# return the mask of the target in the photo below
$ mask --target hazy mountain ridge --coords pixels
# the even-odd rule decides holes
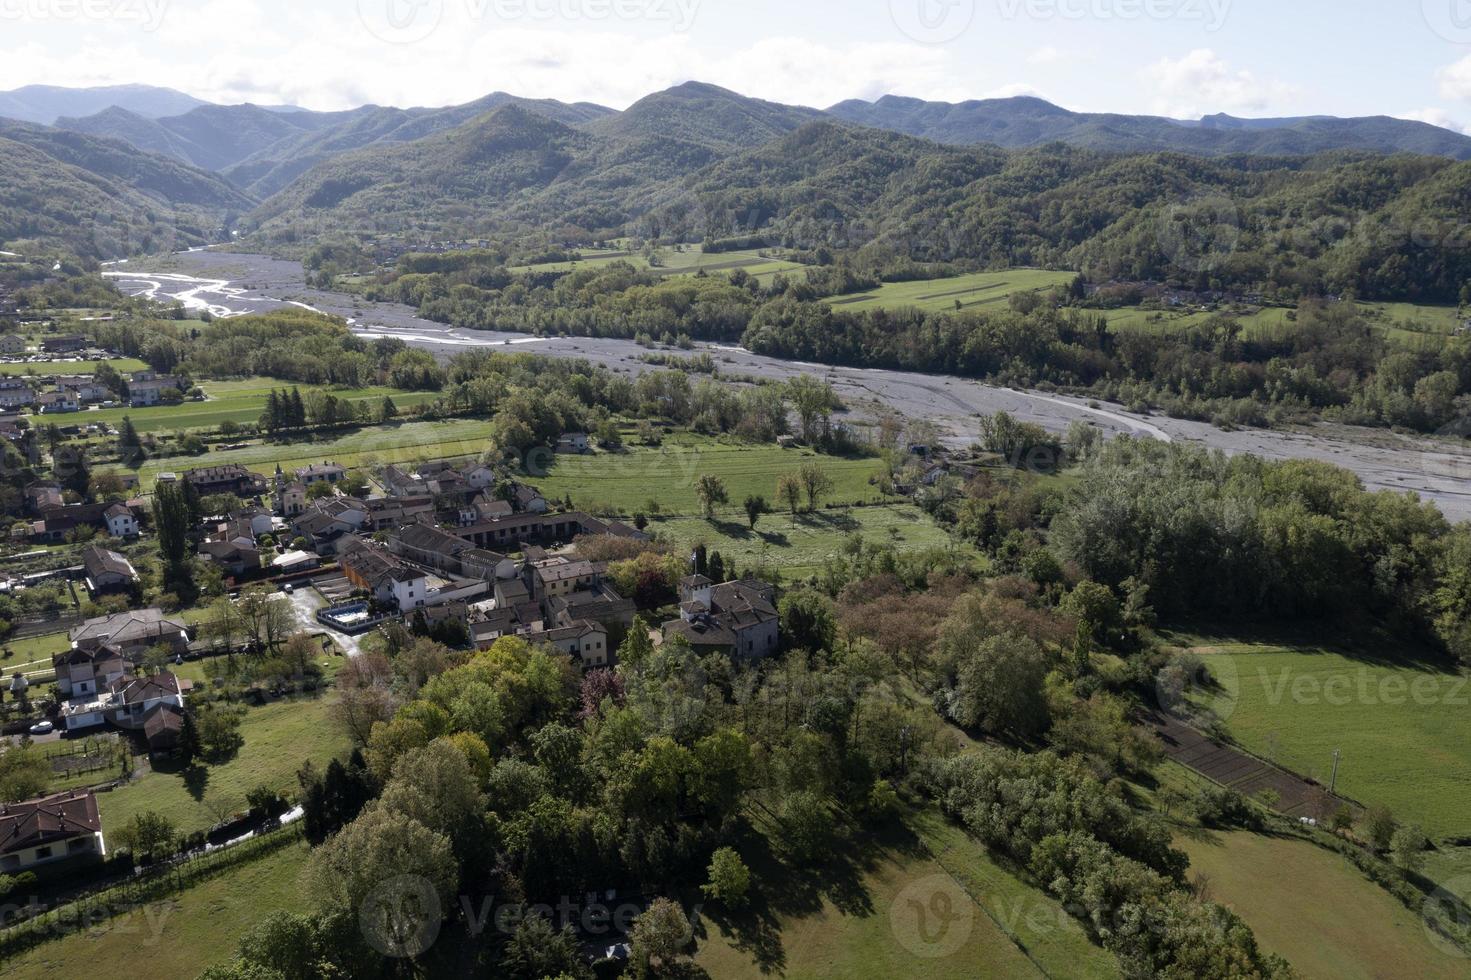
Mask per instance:
[[[1093,149],[1120,152],[1178,151],[1210,156],[1239,154],[1308,155],[1336,150],[1358,150],[1383,153],[1408,152],[1471,160],[1471,138],[1430,124],[1382,116],[1345,119],[1323,116],[1245,119],[1219,114],[1192,121],[1144,115],[1076,113],[1031,96],[947,104],[886,95],[875,101],[849,100],[828,108],[827,113],[850,122],[956,145],[990,143],[1015,149],[1058,141]]]
[[[181,114],[210,103],[171,89],[141,85],[128,85],[84,88],[32,85],[0,93],[0,117],[46,125],[53,124],[58,118],[88,116],[113,107],[121,108],[147,118],[159,118]]]

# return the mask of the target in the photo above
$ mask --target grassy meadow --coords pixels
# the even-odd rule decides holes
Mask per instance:
[[[1367,805],[1385,804],[1403,821],[1419,823],[1431,838],[1471,835],[1471,682],[1464,673],[1432,666],[1358,659],[1333,651],[1226,643],[1195,648],[1223,689],[1208,702],[1243,748],[1326,783],[1331,777],[1334,750],[1341,752],[1337,786],[1340,792]]]
[[[351,467],[475,455],[485,450],[491,429],[491,422],[474,420],[448,420],[432,422],[404,422],[367,428],[339,436],[286,444],[258,443],[237,450],[213,451],[202,457],[168,457],[150,458],[136,471],[144,490],[150,489],[160,473],[173,472],[200,466],[238,463],[256,472],[267,475],[274,473],[277,464],[287,471],[327,459]]]
[[[780,571],[786,580],[807,578],[822,571],[829,559],[836,556],[850,536],[857,534],[871,544],[889,544],[904,552],[947,547],[952,543],[947,533],[911,504],[889,504],[876,506],[844,508],[794,516],[786,512],[764,516],[752,532],[743,516],[709,522],[698,516],[654,519],[649,528],[661,538],[689,549],[701,543],[744,568],[762,564]]]
[[[91,423],[120,424],[124,417],[129,417],[140,432],[153,433],[215,428],[227,421],[243,424],[257,422],[264,411],[270,390],[299,388],[304,397],[314,390],[325,390],[340,399],[377,406],[385,396],[391,397],[400,410],[431,401],[438,395],[431,392],[407,392],[392,388],[332,389],[255,378],[236,381],[204,382],[200,385],[208,399],[203,402],[187,401],[181,405],[143,408],[121,408],[96,410],[66,417]]]
[[[18,377],[32,375],[39,377],[58,375],[91,375],[96,373],[102,363],[106,363],[122,374],[145,370],[148,366],[143,361],[131,358],[111,358],[101,361],[70,360],[28,364],[10,363],[0,364],[0,377]]]
[[[713,977],[777,976],[797,980],[922,976],[939,980],[984,978],[1117,977],[1114,958],[1089,943],[1081,930],[1046,896],[1002,871],[959,832],[945,826],[936,814],[921,813],[902,824],[866,834],[862,841],[814,869],[794,869],[776,859],[761,836],[738,848],[752,870],[753,891],[749,908],[735,915],[708,905],[702,913],[695,963]],[[943,901],[949,921],[920,917]]]
[[[530,479],[550,498],[557,499],[570,495],[578,508],[609,509],[629,514],[645,510],[650,500],[659,502],[660,513],[668,515],[699,515],[703,511],[694,487],[701,475],[715,475],[724,481],[731,501],[717,510],[719,517],[746,522],[742,505],[748,495],[763,495],[776,508],[776,483],[783,474],[794,472],[809,462],[819,463],[835,483],[835,489],[822,503],[844,505],[880,501],[884,497],[870,481],[880,473],[881,464],[874,458],[822,456],[806,449],[784,449],[774,445],[759,445],[687,435],[670,436],[658,447],[632,446],[619,453],[600,452],[583,456],[557,456],[547,476]]]
[[[825,302],[845,312],[860,312],[870,309],[896,309],[914,307],[927,312],[945,312],[957,310],[981,311],[1006,307],[1012,294],[1038,291],[1066,285],[1076,279],[1076,273],[1026,269],[976,273],[947,278],[883,284],[877,289],[862,293],[828,298]]]
[[[297,791],[296,773],[308,760],[320,768],[349,749],[349,738],[331,721],[329,694],[324,697],[287,700],[247,709],[239,730],[245,743],[230,760],[205,767],[203,779],[187,773],[154,770],[122,788],[98,796],[101,815],[106,826],[119,827],[141,812],[155,811],[168,817],[182,834],[209,829],[218,819],[206,803],[228,804],[229,810],[243,810],[247,792],[262,785],[291,795]]]
[[[1437,980],[1468,977],[1471,967],[1466,960],[1450,956],[1432,944],[1419,917],[1387,892],[1363,876],[1346,858],[1305,841],[1241,832],[1210,833],[1178,837],[1175,843],[1191,857],[1191,876],[1202,876],[1207,883],[1208,899],[1233,909],[1250,925],[1263,949],[1285,957],[1305,980],[1374,980],[1387,977],[1413,977]]]
[[[576,262],[547,263],[512,268],[512,272],[566,272],[588,268],[597,268],[621,261],[626,262],[639,269],[668,276],[689,275],[702,271],[711,274],[741,269],[764,283],[778,273],[803,274],[806,267],[798,263],[762,255],[756,249],[705,254],[698,245],[686,245],[677,249],[663,248],[658,251],[658,265],[653,265],[640,253],[633,253],[620,249],[590,250],[582,254]]]
[[[230,961],[240,938],[275,910],[301,910],[306,899],[300,876],[309,853],[304,840],[232,869],[157,903],[113,919],[99,926],[46,943],[4,964],[5,976],[14,980],[32,980],[85,973],[108,963],[127,975],[145,975],[155,980],[190,980],[211,966]],[[124,964],[144,964],[134,974]]]
[[[854,533],[875,544],[888,543],[905,552],[947,546],[950,537],[917,508],[901,498],[885,497],[872,482],[882,468],[876,459],[824,456],[808,450],[746,444],[690,435],[668,437],[660,447],[634,446],[622,452],[557,457],[548,476],[528,480],[552,500],[570,496],[576,507],[595,512],[616,512],[627,517],[643,511],[651,518],[650,531],[684,549],[702,543],[745,568],[761,563],[780,571],[788,580],[815,575]],[[817,512],[792,515],[776,497],[777,480],[811,462],[820,465],[834,481],[834,491],[822,500]],[[705,474],[718,476],[726,485],[730,502],[717,508],[715,520],[707,520],[695,490],[696,479]],[[764,496],[774,511],[762,517],[753,532],[743,508],[745,498],[754,495]],[[648,505],[657,500],[657,513]]]

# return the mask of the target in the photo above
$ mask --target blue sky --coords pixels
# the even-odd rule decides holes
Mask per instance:
[[[947,100],[1031,93],[1079,110],[1157,113],[1191,117],[1218,111],[1241,115],[1382,114],[1420,118],[1459,128],[1471,123],[1471,0],[695,0],[83,0],[0,0],[0,89],[33,83],[76,85],[133,82],[169,85],[212,100],[293,103],[327,110],[361,104],[438,105],[462,102],[494,90],[623,106],[643,95],[693,77],[778,101],[824,106],[843,99],[892,93]]]

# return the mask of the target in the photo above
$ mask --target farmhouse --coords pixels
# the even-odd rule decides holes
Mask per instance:
[[[39,799],[0,806],[0,873],[18,874],[42,865],[75,857],[103,857],[106,853],[99,810],[95,796],[91,791],[74,791]]]
[[[110,650],[131,661],[138,661],[149,648],[162,645],[177,653],[186,652],[189,640],[186,626],[182,622],[166,618],[160,609],[153,608],[128,611],[88,620],[71,631],[70,638],[74,649],[84,651]]]
[[[570,561],[566,559],[554,559],[536,566],[532,574],[533,591],[536,598],[543,599],[569,595],[579,589],[592,586],[599,578],[592,563],[585,561]]]
[[[178,390],[178,384],[171,379],[159,379],[143,381],[135,380],[130,383],[128,389],[130,407],[145,407],[156,406],[164,402],[164,392],[169,389]]]
[[[127,665],[123,658],[117,651],[105,647],[91,650],[74,649],[52,657],[58,691],[64,699],[95,696],[99,691],[110,689],[111,685],[126,675]]]
[[[62,335],[53,337],[43,338],[40,348],[47,353],[73,353],[87,349],[89,345],[89,339],[83,335]]]
[[[318,483],[337,484],[345,478],[347,472],[345,467],[331,462],[324,462],[319,464],[315,464],[295,470],[296,482],[308,487]]]
[[[106,524],[109,535],[114,538],[123,539],[136,538],[139,534],[139,522],[131,508],[120,503],[114,503],[107,506],[103,512],[103,518]]]
[[[137,571],[123,555],[100,546],[92,545],[84,550],[82,556],[86,574],[86,587],[93,596],[126,590],[138,581]]]
[[[410,566],[379,547],[368,542],[350,541],[350,549],[340,557],[340,567],[343,574],[353,586],[370,592],[382,603],[395,605],[402,611],[411,611],[424,605],[429,591],[428,574]]]
[[[2,333],[0,337],[0,354],[12,355],[24,353],[26,349],[26,341],[22,335],[14,333]]]
[[[36,403],[37,394],[29,383],[23,380],[14,378],[2,378],[0,382],[0,408],[15,408],[30,407]]]
[[[732,582],[717,586],[704,576],[694,576],[681,583],[681,618],[665,624],[663,630],[666,640],[681,636],[699,651],[720,651],[741,659],[765,658],[776,653],[779,645],[779,616],[774,603],[774,590],[769,584],[753,581]]]
[[[243,498],[256,496],[265,490],[264,479],[239,464],[230,464],[221,466],[203,467],[184,471],[183,478],[201,497],[222,494],[228,494]]]
[[[158,707],[166,705],[182,712],[184,708],[184,697],[179,679],[171,673],[161,673],[147,678],[127,678],[114,682],[106,709],[107,720],[121,729],[141,730],[148,715]]]
[[[558,454],[586,454],[590,448],[589,438],[586,432],[570,432],[562,435],[558,440],[555,449]]]
[[[73,413],[81,411],[82,403],[76,392],[68,389],[44,392],[35,397],[35,405],[38,412],[44,414]]]
[[[59,377],[55,379],[58,389],[74,392],[79,400],[86,403],[108,400],[112,397],[112,390],[91,375]]]

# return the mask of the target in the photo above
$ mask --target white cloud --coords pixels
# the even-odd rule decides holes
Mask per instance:
[[[1141,72],[1143,79],[1154,86],[1153,101],[1154,111],[1177,118],[1191,118],[1220,111],[1258,113],[1286,102],[1296,95],[1296,90],[1285,83],[1270,79],[1258,79],[1251,71],[1234,69],[1210,49],[1196,49],[1177,59],[1162,59]]]
[[[459,104],[496,90],[537,97],[595,101],[620,109],[649,93],[689,80],[712,82],[748,95],[789,103],[824,107],[845,99],[895,93],[930,99],[959,100],[972,94],[955,82],[959,73],[947,50],[911,43],[824,42],[792,37],[770,37],[712,52],[686,32],[634,24],[559,26],[472,16],[476,4],[446,4],[439,28],[414,44],[388,44],[360,25],[312,5],[294,5],[269,18],[256,6],[209,0],[200,6],[175,6],[156,33],[105,29],[62,52],[40,42],[6,47],[6,87],[37,83],[77,86],[135,83],[169,86],[217,102],[289,103],[326,111],[370,103],[404,106]],[[220,37],[220,24],[230,23],[229,41]]]
[[[978,98],[985,99],[1002,99],[1026,96],[1042,97],[1036,88],[1026,83],[1010,83],[996,88],[981,94]]]
[[[1468,132],[1468,127],[1443,110],[1433,107],[1427,107],[1407,112],[1398,114],[1397,118],[1421,122],[1462,133]]]
[[[1027,60],[1030,64],[1039,65],[1048,65],[1058,63],[1063,57],[1063,53],[1058,47],[1047,45],[1037,49],[1027,56]]]
[[[1436,76],[1439,83],[1440,94],[1443,98],[1456,100],[1471,101],[1471,54],[1454,63],[1439,70]]]

